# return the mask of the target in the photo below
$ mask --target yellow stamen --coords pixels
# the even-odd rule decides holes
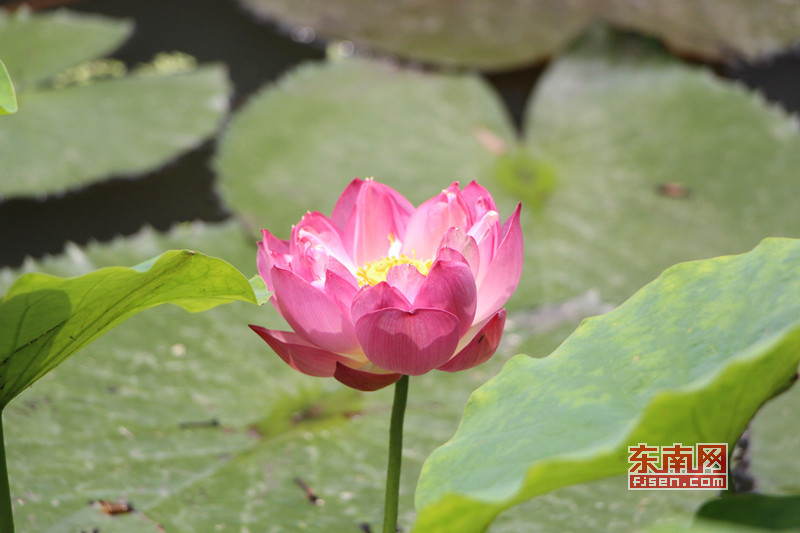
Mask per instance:
[[[373,286],[385,280],[389,270],[395,266],[403,264],[412,264],[422,275],[427,275],[429,270],[432,265],[433,260],[419,260],[410,258],[403,254],[398,257],[384,257],[378,260],[367,263],[357,271],[356,276],[360,287],[367,285]]]

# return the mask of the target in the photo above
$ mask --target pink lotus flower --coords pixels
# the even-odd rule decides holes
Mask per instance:
[[[420,375],[435,369],[451,372],[472,368],[491,358],[499,343],[505,321],[504,305],[519,282],[523,258],[520,205],[503,225],[491,195],[474,181],[460,191],[457,182],[416,208],[398,192],[377,181],[354,179],[341,195],[330,218],[317,212],[308,212],[293,229],[289,241],[279,240],[265,229],[259,246],[258,269],[269,290],[274,291],[271,302],[294,331],[289,333],[250,325],[290,367],[312,376],[332,376],[346,385],[361,390],[376,390],[396,382],[403,374]]]

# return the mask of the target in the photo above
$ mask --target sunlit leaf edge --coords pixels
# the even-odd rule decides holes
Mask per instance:
[[[11,114],[16,112],[18,108],[14,87],[6,68],[1,59],[0,60],[0,115],[7,114]]]

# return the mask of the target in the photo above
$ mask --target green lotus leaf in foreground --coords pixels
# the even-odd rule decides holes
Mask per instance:
[[[66,279],[44,274],[30,273],[19,278],[0,301],[0,351],[0,410],[14,397],[81,348],[129,317],[143,310],[164,303],[173,303],[193,312],[205,310],[224,303],[239,300],[256,303],[249,281],[237,270],[224,261],[198,253],[184,250],[167,252],[159,257],[132,268],[108,267],[82,276]]]
[[[483,531],[498,513],[515,504],[560,487],[627,472],[627,445],[643,442],[653,445],[706,442],[735,442],[759,406],[790,385],[800,360],[800,240],[768,239],[749,253],[681,264],[669,269],[613,312],[587,320],[548,358],[536,360],[523,355],[510,359],[499,375],[473,393],[459,428],[452,440],[434,452],[423,466],[416,497],[419,516],[415,532],[456,531]]]
[[[17,110],[17,104],[16,97],[13,85],[3,62],[0,60],[0,115],[15,113]]]

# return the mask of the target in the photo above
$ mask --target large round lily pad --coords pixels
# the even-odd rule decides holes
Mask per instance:
[[[299,35],[349,40],[407,58],[448,65],[461,65],[491,70],[512,68],[549,58],[560,52],[594,20],[656,36],[672,48],[692,56],[714,61],[743,57],[751,59],[788,48],[800,39],[800,3],[796,0],[771,0],[762,2],[706,0],[662,0],[643,2],[639,0],[516,0],[499,3],[468,0],[452,3],[447,0],[382,2],[364,0],[239,0],[242,4],[256,14],[302,30],[295,32]]]

